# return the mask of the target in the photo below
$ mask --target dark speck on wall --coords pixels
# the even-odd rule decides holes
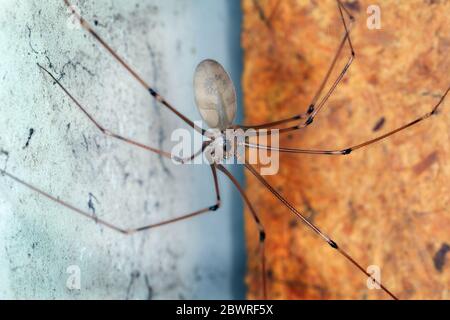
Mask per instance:
[[[354,11],[358,11],[357,12],[361,11],[361,6],[358,0],[353,0],[349,1],[346,1],[345,4],[346,7]]]
[[[26,142],[24,146],[23,145],[23,149],[27,148],[29,146],[30,142],[31,139],[35,131],[32,127],[31,129],[30,127],[28,137]]]
[[[446,255],[450,250],[450,245],[446,243],[443,243],[440,248],[435,254],[433,258],[434,265],[437,271],[442,272],[446,262]]]
[[[385,118],[383,117],[381,117],[376,123],[373,128],[372,131],[374,132],[378,131],[384,126],[385,122]]]
[[[150,283],[149,279],[147,275],[144,276],[147,289],[147,300],[152,300],[153,298],[153,288],[150,284]]]
[[[97,202],[98,202],[97,198],[91,193],[89,193],[88,206],[89,210],[91,211],[93,216],[96,218],[96,211],[95,207],[93,199],[94,200]]]

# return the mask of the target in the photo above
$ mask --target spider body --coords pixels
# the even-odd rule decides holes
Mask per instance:
[[[238,149],[234,139],[224,132],[217,130],[213,130],[213,135],[210,142],[205,149],[205,153],[206,157],[210,164],[221,164],[234,157],[237,157],[238,153]]]
[[[206,157],[210,164],[218,164],[225,163],[227,160],[237,156],[237,147],[234,136],[235,132],[233,129],[231,136],[229,130],[234,120],[237,109],[237,103],[235,87],[230,77],[222,65],[217,61],[210,59],[205,59],[198,64],[194,73],[194,89],[195,101],[200,114],[205,123],[211,128],[207,130],[207,135],[210,140],[204,150]]]

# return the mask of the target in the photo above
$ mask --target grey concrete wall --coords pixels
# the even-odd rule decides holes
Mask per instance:
[[[0,8],[0,165],[15,175],[72,204],[124,227],[132,227],[173,217],[214,203],[213,184],[209,168],[205,166],[177,167],[155,155],[102,136],[68,98],[35,64],[40,63],[55,75],[107,129],[150,145],[171,150],[170,134],[173,129],[183,127],[183,123],[150,99],[149,95],[83,30],[70,28],[69,14],[61,1],[1,0]],[[243,278],[244,264],[242,205],[231,185],[221,176],[220,183],[224,205],[218,212],[132,236],[124,236],[77,215],[18,185],[6,177],[0,177],[0,298],[59,298],[63,299],[116,298],[120,299],[175,298],[242,298],[244,294]],[[193,101],[192,76],[196,63],[205,58],[213,58],[222,62],[238,86],[240,74],[239,28],[240,16],[238,1],[167,1],[104,0],[74,2],[89,21],[98,20],[97,30],[140,74],[181,111],[194,120],[200,120]],[[70,265],[80,269],[81,290],[70,290],[66,284]]]

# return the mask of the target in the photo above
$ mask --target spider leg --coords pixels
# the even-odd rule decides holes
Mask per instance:
[[[381,283],[371,275],[355,260],[343,249],[333,240],[329,236],[324,233],[313,223],[301,213],[291,204],[264,179],[264,177],[259,174],[255,168],[246,162],[244,164],[247,169],[281,202],[307,226],[318,235],[334,249],[338,252],[363,273],[377,284],[389,295],[394,299],[399,299]]]
[[[193,159],[201,153],[209,142],[206,140],[201,149],[190,156],[183,158],[178,157],[173,155],[169,152],[157,149],[120,135],[110,131],[97,122],[97,121],[67,89],[57,80],[53,74],[39,64],[37,64],[42,70],[50,76],[53,80],[65,93],[88,118],[104,135],[120,140],[124,142],[155,153],[169,159],[182,163]]]
[[[434,115],[438,115],[438,109],[443,103],[450,90],[449,86],[441,97],[437,104],[433,107],[431,111],[412,121],[402,126],[397,128],[377,137],[361,143],[339,150],[315,150],[292,148],[279,148],[263,145],[256,144],[245,142],[244,145],[250,148],[262,149],[275,151],[287,153],[306,154],[312,154],[335,155],[347,155],[355,150],[363,148],[370,145],[387,138],[393,135],[417,124],[429,118]]]
[[[4,170],[0,169],[0,175],[6,176],[25,187],[45,197],[50,200],[63,206],[71,211],[94,221],[112,230],[128,235],[170,224],[179,221],[187,219],[211,211],[216,211],[220,206],[220,195],[217,176],[217,172],[215,167],[211,166],[215,189],[216,197],[216,201],[214,205],[171,219],[161,221],[157,223],[150,224],[134,228],[125,228],[114,224],[105,220],[95,217],[88,212],[76,207],[75,206],[56,197],[26,182],[14,175]]]
[[[328,100],[347,72],[355,57],[355,51],[350,36],[350,30],[353,25],[354,18],[345,7],[340,0],[336,0],[343,25],[345,30],[344,35],[338,47],[326,74],[315,94],[306,112],[295,115],[285,119],[279,120],[258,125],[238,125],[234,128],[249,129],[256,129],[271,128],[278,125],[292,122],[304,119],[306,120],[296,125],[285,128],[279,130],[280,133],[293,131],[305,128],[312,123],[315,117]],[[347,42],[351,54],[345,65],[331,86],[322,98],[321,97],[342,52]],[[344,16],[344,11],[351,22],[348,25]]]
[[[195,125],[193,121],[188,118],[171,105],[168,101],[158,93],[135,71],[103,40],[94,30],[90,24],[80,15],[74,10],[72,10],[72,14],[80,21],[81,26],[95,38],[115,59],[118,62],[128,71],[130,75],[140,83],[151,95],[155,99],[167,108],[181,119],[187,124],[202,134],[204,134],[205,130]],[[71,8],[71,4],[68,0],[64,0],[64,1],[68,8]]]
[[[260,220],[256,212],[246,194],[244,190],[237,180],[224,166],[219,164],[217,165],[217,169],[224,173],[236,187],[242,197],[247,205],[256,224],[258,228],[259,233],[259,237],[261,260],[262,281],[263,287],[263,298],[267,299],[266,271],[265,243],[266,235],[263,225]]]
[[[266,26],[269,30],[272,30],[272,19],[273,17],[276,13],[279,6],[282,0],[278,0],[269,14],[267,16],[263,9],[259,3],[259,0],[253,0],[253,4],[258,13],[260,19]]]

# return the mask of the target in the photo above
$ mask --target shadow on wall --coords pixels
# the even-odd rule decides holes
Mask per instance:
[[[245,299],[246,295],[246,290],[244,281],[246,272],[245,250],[244,221],[244,217],[243,202],[240,196],[237,192],[233,192],[230,199],[233,204],[232,210],[236,213],[232,215],[231,222],[234,234],[232,238],[234,251],[233,258],[233,265],[232,282],[233,280],[232,293],[234,299]],[[240,43],[242,20],[242,13],[240,1],[227,1],[229,20],[232,22],[229,26],[228,37],[229,35],[230,50],[229,54],[233,62],[232,79],[236,87],[238,102],[238,110],[236,122],[240,123],[243,122],[243,108],[244,108],[242,96],[241,77],[243,67],[242,60],[243,62],[242,50]],[[241,166],[235,166],[231,170],[241,184],[245,184],[243,171]]]

